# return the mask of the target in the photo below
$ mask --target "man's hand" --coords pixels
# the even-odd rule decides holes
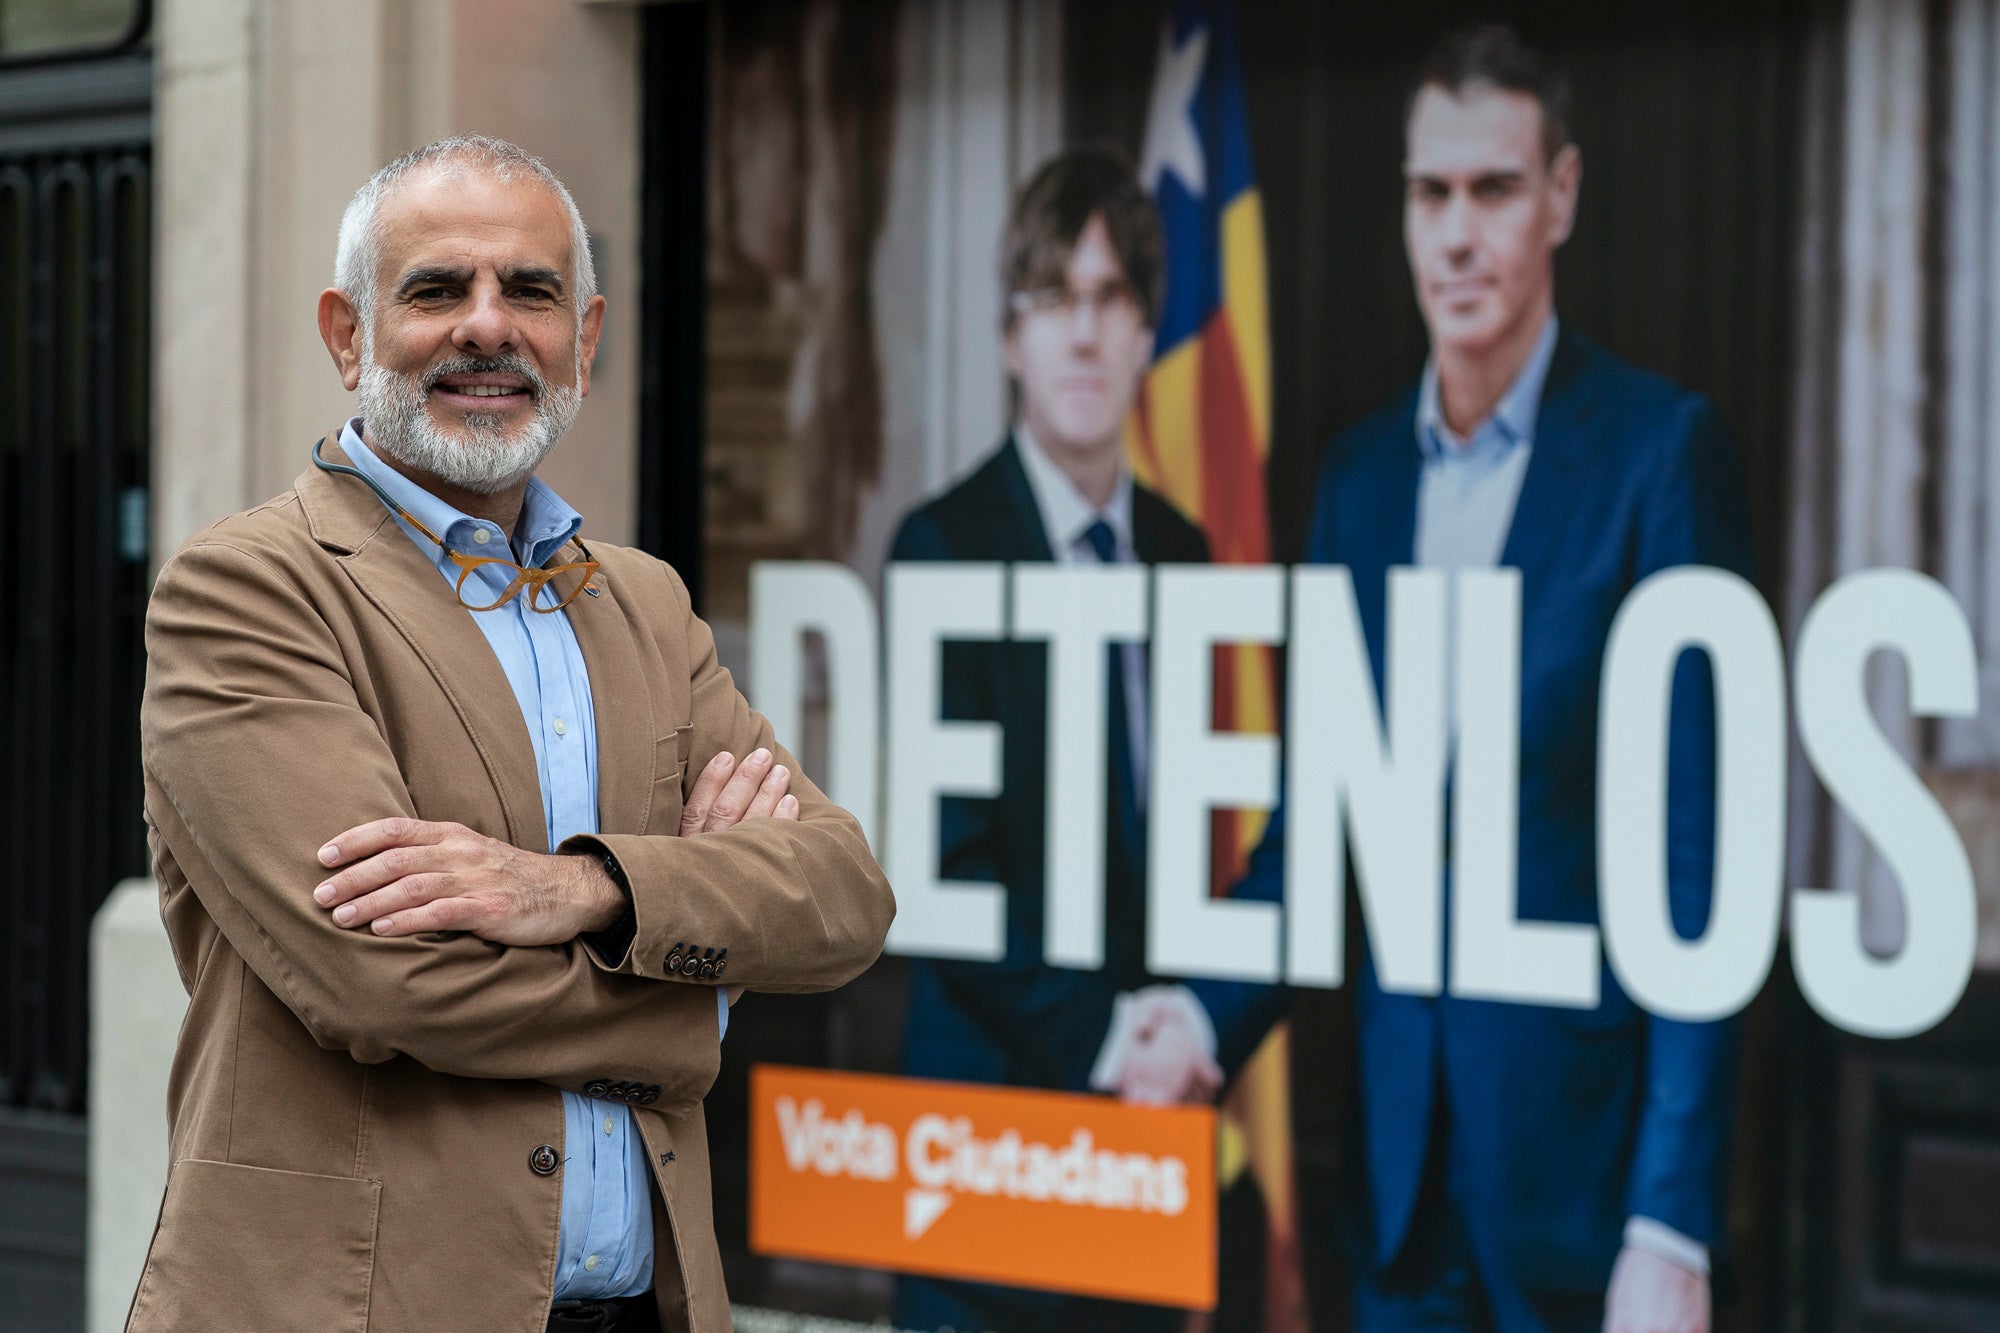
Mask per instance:
[[[342,927],[368,927],[377,935],[398,936],[435,931],[466,931],[509,946],[556,944],[613,924],[624,909],[623,895],[596,858],[527,852],[457,824],[395,818],[370,822],[340,834],[320,850],[319,859],[327,868],[345,867],[314,889],[314,898]]]
[[[798,818],[798,799],[788,794],[790,773],[784,766],[774,766],[771,751],[759,747],[738,766],[729,751],[719,752],[702,772],[683,808],[680,830],[682,836],[724,830],[750,817]]]
[[[612,925],[626,908],[624,896],[596,857],[530,853],[457,824],[398,818],[371,822],[341,833],[319,851],[321,864],[339,870],[314,891],[315,902],[331,910],[337,924],[389,937],[457,929],[506,945],[558,944]],[[717,755],[698,780],[681,820],[683,835],[720,831],[751,817],[798,818],[798,801],[788,794],[789,772],[761,748],[738,767],[728,751]]]
[[[1616,1261],[1608,1290],[1604,1333],[1708,1333],[1710,1325],[1710,1284],[1707,1276],[1631,1245],[1625,1246]]]
[[[1212,1101],[1223,1084],[1223,1073],[1204,1049],[1196,1029],[1183,1009],[1163,994],[1141,991],[1134,995],[1134,1040],[1118,1072],[1118,1096],[1127,1102],[1154,1105]]]

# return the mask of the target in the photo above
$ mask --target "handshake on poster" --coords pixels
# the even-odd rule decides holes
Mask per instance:
[[[1216,1036],[1207,1014],[1185,986],[1158,983],[1117,997],[1106,1043],[1091,1077],[1092,1086],[1134,1103],[1152,1105],[1211,1102],[1219,1092],[1225,1079],[1215,1057]]]

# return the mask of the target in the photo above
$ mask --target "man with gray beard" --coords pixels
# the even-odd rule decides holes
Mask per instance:
[[[190,1001],[170,1085],[171,1164],[166,1197],[129,1328],[726,1330],[730,1321],[713,1227],[702,1099],[715,1073],[731,1000],[742,989],[817,990],[844,983],[880,952],[894,903],[855,820],[812,787],[735,689],[676,574],[644,553],[579,539],[583,518],[533,474],[578,416],[603,318],[580,213],[557,177],[513,144],[468,135],[426,146],[386,166],[358,191],[341,221],[334,284],[318,301],[321,335],[362,411],[317,443],[294,491],[196,534],[161,572],[147,616],[148,679],[141,720],[148,824],[163,913]]]

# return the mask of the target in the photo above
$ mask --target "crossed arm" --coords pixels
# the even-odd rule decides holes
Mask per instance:
[[[589,909],[557,909],[538,929],[569,938],[512,946],[468,930],[388,933],[342,928],[312,893],[330,877],[319,849],[381,819],[403,834],[424,822],[376,717],[363,706],[344,642],[276,554],[209,542],[187,549],[161,572],[147,619],[149,667],[141,730],[148,796],[163,884],[184,879],[217,930],[320,1044],[371,1064],[404,1055],[440,1072],[472,1077],[540,1080],[575,1090],[603,1077],[657,1083],[668,1100],[699,1098],[711,1082],[719,1055],[713,986],[631,967],[615,971],[573,937],[608,906],[599,885],[580,889]],[[804,779],[739,697],[683,597],[686,627],[699,759],[764,749],[789,771],[796,818],[749,819],[699,838],[605,835],[631,879],[641,941],[672,926],[746,941],[728,982],[792,989],[832,986],[873,959],[894,906],[855,825]],[[545,872],[558,859],[449,836],[457,856],[541,866],[534,893],[557,898]],[[724,926],[761,920],[785,940],[783,949]],[[590,857],[565,857],[562,869],[582,877]],[[343,873],[375,855],[341,859]]]
[[[496,943],[515,946],[556,945],[611,928],[632,906],[598,858],[576,854],[546,855],[525,851],[461,825],[399,818],[371,821],[336,835],[317,854],[321,864],[336,871],[314,890],[314,898],[342,928],[368,928],[377,936],[403,936],[449,930],[466,931]],[[798,819],[799,801],[788,793],[791,771],[761,747],[738,765],[730,751],[720,751],[704,769],[682,812],[681,837],[723,831],[751,818]]]

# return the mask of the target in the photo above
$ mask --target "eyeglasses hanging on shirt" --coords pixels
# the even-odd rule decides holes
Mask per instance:
[[[477,613],[499,608],[527,588],[529,609],[544,614],[560,611],[587,589],[596,595],[591,581],[600,564],[592,559],[543,568],[529,568],[504,558],[467,555],[447,547],[440,537],[392,499],[373,479],[354,467],[326,460],[321,453],[325,437],[313,445],[312,462],[324,471],[360,478],[390,510],[438,546],[461,571],[454,589],[460,604]],[[488,566],[502,566],[515,574],[498,596],[484,603],[468,600],[465,589],[474,572]],[[577,545],[588,558],[588,552],[579,538]],[[476,589],[474,596],[483,596],[483,591]]]

